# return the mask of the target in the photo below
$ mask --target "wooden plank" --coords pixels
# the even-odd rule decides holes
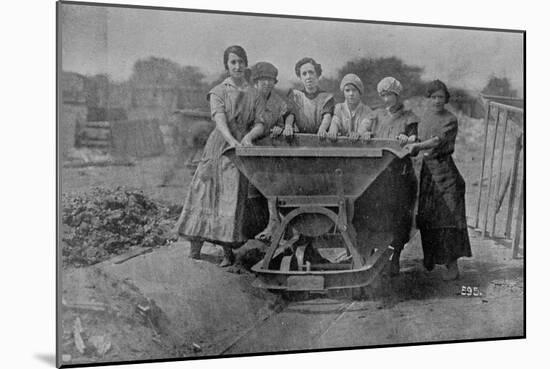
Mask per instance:
[[[489,207],[491,203],[492,180],[493,178],[493,168],[495,152],[499,123],[500,112],[497,108],[497,112],[494,132],[492,150],[490,158],[490,166],[489,181],[487,199],[485,213],[484,223],[482,235],[484,238],[487,234],[487,230],[489,215]]]
[[[500,103],[493,101],[492,100],[489,104],[497,108],[497,109],[501,109],[507,112],[509,111],[512,112],[516,113],[523,114],[524,110],[523,108],[518,107],[510,105]],[[517,99],[520,100],[522,99]]]
[[[81,139],[81,144],[88,147],[100,147],[104,148],[112,146],[111,145],[110,141],[106,140],[91,139],[87,138],[85,139]]]
[[[501,189],[500,188],[498,194],[499,192],[497,203],[496,211],[497,215],[499,213],[506,194],[509,186],[510,186],[510,183],[511,171],[509,171],[505,180],[504,184]]]
[[[117,256],[110,260],[115,264],[120,264],[135,257],[148,253],[152,251],[152,247],[145,248],[141,248],[141,247],[133,250],[127,253]]]
[[[520,154],[522,147],[523,134],[520,134],[516,139],[515,143],[514,152],[514,159],[511,177],[510,193],[509,196],[507,217],[505,231],[505,237],[511,237],[511,233],[513,214],[516,196],[517,188],[518,167],[519,167]]]
[[[481,170],[479,182],[479,187],[477,203],[476,207],[475,228],[479,228],[479,222],[480,216],[479,218],[481,207],[481,199],[485,166],[486,156],[488,137],[488,129],[490,117],[490,106],[488,103],[486,109],[485,123],[484,138],[483,153],[481,165]]]
[[[110,140],[111,135],[110,130],[111,129],[107,129],[99,128],[101,129],[85,127],[81,132],[82,137],[85,138],[103,140]]]
[[[492,219],[492,226],[490,234],[490,237],[494,237],[496,228],[496,218],[498,210],[499,193],[500,185],[501,187],[502,169],[503,165],[505,148],[506,138],[508,123],[508,110],[505,110],[503,115],[504,125],[502,135],[500,155],[499,162],[499,166],[497,174],[497,179],[495,191],[495,205],[493,210]]]
[[[517,259],[519,252],[519,247],[521,239],[521,235],[523,223],[524,209],[524,201],[525,193],[524,195],[525,185],[525,181],[522,177],[522,185],[520,195],[518,213],[516,217],[516,224],[513,244],[512,249],[512,257]],[[524,241],[524,257],[525,255],[525,248],[526,243]]]
[[[103,129],[110,129],[111,125],[112,124],[108,121],[87,121],[84,125],[86,126],[84,127]]]

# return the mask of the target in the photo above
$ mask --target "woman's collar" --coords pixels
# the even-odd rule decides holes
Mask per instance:
[[[308,93],[305,89],[304,87],[301,91],[307,98],[311,100],[312,99],[316,98],[321,92],[324,92],[319,88],[318,87],[316,91],[312,93]]]
[[[358,103],[355,107],[356,108],[352,110],[347,102],[345,100],[344,105],[346,110],[349,114],[351,118],[352,117],[356,114],[357,114],[364,104],[360,101]]]
[[[388,112],[393,115],[399,114],[403,109],[404,107],[403,103],[399,102],[398,104],[388,108],[387,109]]]
[[[237,86],[234,82],[232,78],[229,75],[223,82],[223,84],[228,85],[237,89],[241,89],[249,87],[249,85],[247,81],[245,80],[243,80],[243,84],[241,86]]]

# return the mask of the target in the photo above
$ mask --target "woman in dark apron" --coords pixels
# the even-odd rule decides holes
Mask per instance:
[[[428,108],[421,119],[418,130],[419,142],[406,146],[414,156],[421,150],[422,158],[418,212],[416,220],[420,231],[424,256],[424,264],[427,270],[432,270],[435,264],[446,264],[447,270],[443,278],[447,280],[453,280],[459,278],[458,258],[472,256],[466,221],[465,200],[465,183],[452,158],[457,134],[458,125],[456,116],[445,109],[445,105],[449,100],[450,95],[445,84],[439,80],[435,80],[428,85],[426,96],[428,100]]]

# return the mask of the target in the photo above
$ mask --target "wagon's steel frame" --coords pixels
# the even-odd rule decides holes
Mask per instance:
[[[360,288],[369,285],[389,261],[393,255],[393,247],[388,245],[374,249],[370,255],[362,255],[357,248],[357,234],[351,221],[354,203],[356,196],[344,193],[343,168],[338,166],[331,175],[335,190],[333,195],[325,193],[320,195],[284,195],[264,194],[269,201],[274,201],[278,210],[288,211],[282,218],[273,236],[263,260],[252,267],[257,277],[253,286],[267,289],[293,291],[312,291]],[[295,220],[301,216],[311,214],[318,215],[330,219],[333,229],[342,240],[346,253],[346,261],[352,262],[312,264],[304,261],[304,246],[291,246],[292,256],[281,256],[287,250],[283,238]],[[384,140],[373,140],[373,147],[366,148],[354,147],[304,147],[298,146],[281,148],[277,147],[236,147],[235,155],[241,157],[289,157],[294,158],[301,157],[382,158],[385,151],[391,152],[396,158],[403,159],[409,153],[384,146]],[[349,140],[345,137],[339,140],[337,146]],[[275,257],[281,257],[278,262],[274,262]],[[304,139],[311,135],[299,135]]]
[[[286,271],[272,270],[263,268],[263,261],[259,262],[251,268],[256,273],[257,277],[253,284],[256,287],[275,290],[298,291],[318,291],[351,288],[359,288],[367,286],[371,283],[382,270],[393,255],[393,247],[389,246],[378,249],[369,258],[364,265],[357,269],[338,270],[308,271]],[[315,289],[311,288],[313,284],[307,283],[313,279]]]

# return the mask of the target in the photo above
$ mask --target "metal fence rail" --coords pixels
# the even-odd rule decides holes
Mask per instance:
[[[483,152],[476,206],[475,227],[485,237],[501,237],[512,240],[512,251],[514,259],[519,256],[524,212],[524,169],[521,163],[521,156],[523,152],[524,132],[524,109],[516,105],[523,105],[523,100],[481,95],[487,101],[485,119]],[[505,152],[507,148],[507,139],[511,134],[514,139],[513,156],[511,164],[511,169],[503,183],[503,169],[506,161]],[[505,198],[508,192],[508,197],[504,231],[502,235],[497,235],[497,215],[500,211]],[[487,169],[489,182],[486,191],[482,188]],[[493,131],[489,133],[489,127],[494,115],[494,126]],[[516,129],[509,129],[509,121],[516,123]],[[519,195],[519,207],[515,208],[516,200]],[[512,225],[514,218],[516,223],[512,235]],[[488,144],[489,138],[492,143],[488,152]],[[518,194],[518,183],[522,185]],[[485,200],[484,209],[481,203]],[[510,119],[510,115],[514,115],[514,119]],[[485,169],[487,163],[489,168]]]

